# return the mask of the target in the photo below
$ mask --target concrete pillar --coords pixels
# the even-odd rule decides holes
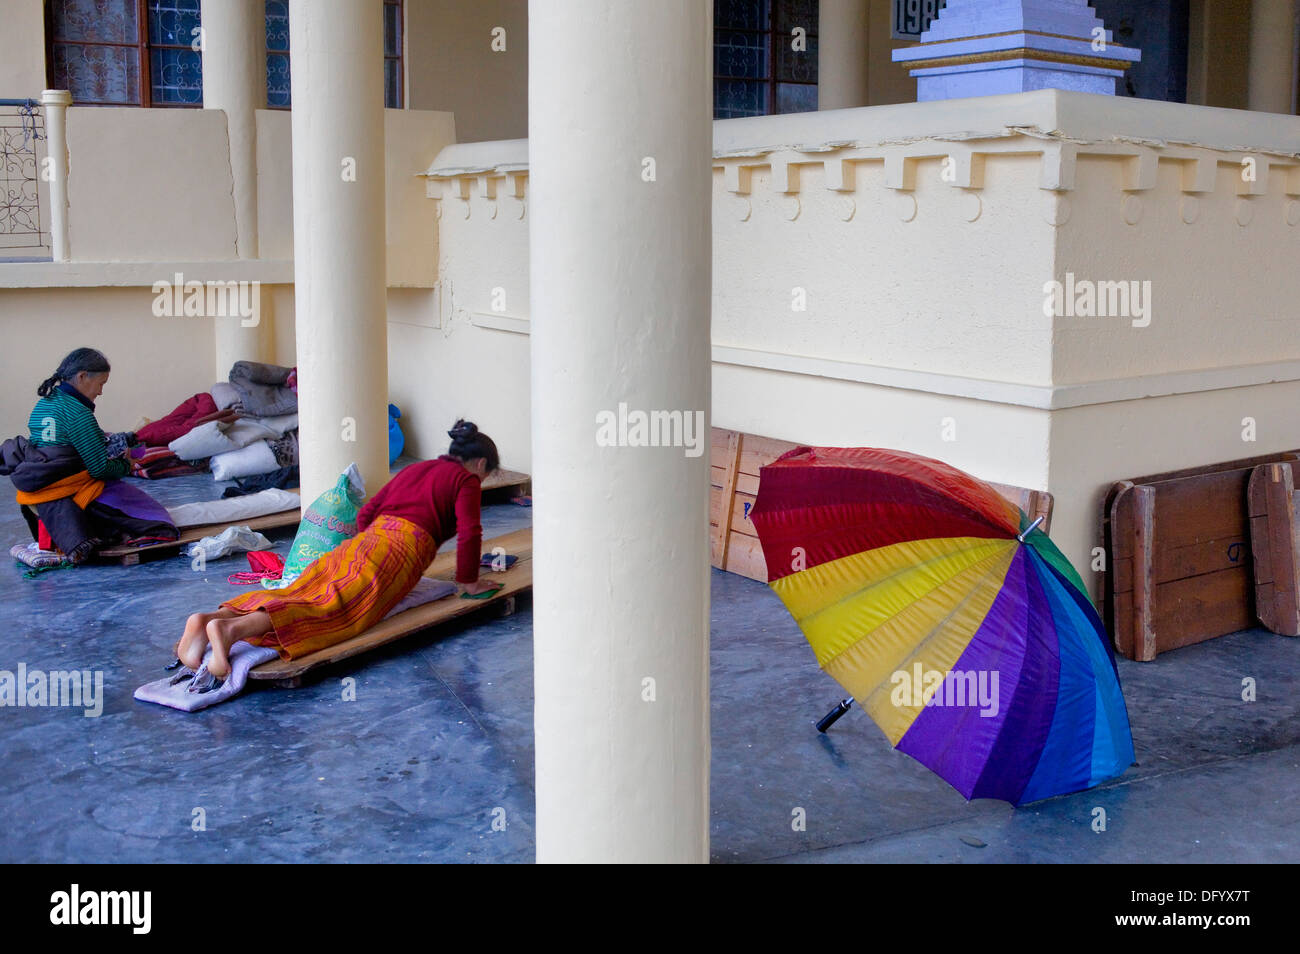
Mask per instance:
[[[820,110],[856,107],[869,105],[868,81],[870,0],[820,0],[818,31],[818,106]]]
[[[258,258],[256,110],[266,108],[265,0],[201,0],[202,32],[203,108],[225,111],[227,120],[237,240],[234,258]],[[217,380],[225,380],[234,362],[241,360],[267,361],[271,357],[268,344],[270,307],[261,309],[262,321],[257,327],[244,326],[239,320],[215,319],[215,371]]]
[[[529,10],[529,188],[534,518],[534,645],[538,862],[705,862],[708,858],[709,401],[710,395],[712,4],[691,0],[531,0]],[[620,426],[649,411],[680,412],[698,446],[636,446],[645,433]]]
[[[1296,85],[1295,65],[1296,23],[1296,9],[1293,0],[1254,0],[1251,4],[1250,31],[1250,54],[1248,80],[1248,105],[1251,110],[1288,114],[1293,114]]]
[[[49,187],[52,259],[56,262],[70,261],[70,250],[68,196],[68,160],[66,126],[66,111],[72,100],[71,92],[64,90],[43,90],[40,102],[44,108],[44,124],[47,141],[47,156],[51,163]]]
[[[351,461],[358,463],[370,494],[387,482],[387,345],[385,251],[385,193],[382,16],[375,0],[290,0],[296,344],[300,402],[301,482],[303,500],[311,500],[334,482]]]

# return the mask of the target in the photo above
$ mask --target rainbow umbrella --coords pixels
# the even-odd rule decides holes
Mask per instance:
[[[821,666],[858,700],[894,745],[928,767],[968,798],[1001,798],[1016,805],[1087,788],[1123,773],[1135,759],[1130,728],[1109,639],[1080,577],[1050,539],[992,487],[940,461],[891,450],[800,447],[761,470],[759,494],[751,513],[767,563],[770,583],[807,637]]]

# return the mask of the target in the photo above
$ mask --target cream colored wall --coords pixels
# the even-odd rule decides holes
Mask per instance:
[[[430,287],[436,282],[438,259],[436,208],[425,196],[425,181],[418,174],[444,147],[457,141],[453,113],[411,109],[399,110],[387,109],[385,113],[386,228],[387,278],[390,287]]]
[[[747,196],[728,192],[722,167],[715,169],[713,338],[715,344],[930,372],[1029,383],[1049,381],[1051,328],[1036,310],[1042,275],[1051,268],[1050,226],[1038,212],[1039,162],[1026,156],[1009,156],[990,166],[985,187],[976,194],[942,182],[943,160],[936,155],[907,160],[916,188],[907,190],[889,188],[883,150],[871,150],[856,167],[856,188],[849,193],[829,190],[820,161],[802,167],[796,192],[776,192],[771,167],[754,166]],[[968,221],[975,203],[981,206],[977,221]],[[806,295],[806,310],[795,310],[800,295]]]
[[[223,260],[237,257],[231,170],[225,113],[214,110],[149,109],[104,107],[73,107],[68,110],[69,194],[69,231],[73,261],[152,261],[163,262]]]
[[[405,0],[406,35],[405,66],[407,81],[407,105],[413,109],[453,111],[461,142],[519,138],[527,135],[527,94],[528,2],[520,0]],[[505,28],[506,50],[499,53],[491,49],[494,28]]]
[[[43,0],[5,0],[3,8],[3,28],[0,32],[0,98],[24,98],[39,99],[40,93],[47,86],[45,62],[45,41]]]
[[[261,257],[288,260],[293,258],[293,219],[291,114],[288,110],[256,110],[257,194],[259,252]]]
[[[456,141],[454,116],[447,112],[385,109],[385,171],[387,278],[390,287],[430,287],[436,282],[438,254],[435,205],[426,199],[424,181],[418,174],[446,146]],[[258,213],[260,253],[263,258],[292,259],[293,251],[292,135],[289,110],[259,110],[256,117],[258,134]]]
[[[210,318],[155,318],[152,309],[154,295],[149,287],[126,288],[0,289],[0,336],[6,344],[0,351],[0,433],[6,438],[26,431],[27,418],[37,398],[35,388],[54,371],[65,354],[78,347],[94,347],[105,353],[113,368],[108,384],[97,404],[97,419],[106,431],[135,429],[144,415],[155,420],[169,412],[183,400],[212,386],[213,334]]]
[[[407,453],[426,459],[446,452],[449,439],[446,432],[460,416],[473,421],[497,443],[503,468],[529,472],[531,460],[529,417],[529,337],[525,334],[474,327],[462,316],[437,327],[437,290],[393,289],[389,293],[389,366],[390,400],[402,410],[401,424],[407,440]]]
[[[1069,221],[1058,230],[1056,280],[1064,281],[1068,271],[1078,279],[1151,282],[1152,310],[1149,327],[1135,327],[1131,320],[1103,318],[1061,318],[1056,321],[1053,380],[1059,385],[1132,376],[1300,359],[1296,303],[1300,301],[1300,269],[1283,263],[1300,261],[1300,165],[1270,168],[1267,154],[1255,157],[1264,195],[1240,195],[1243,168],[1236,152],[1200,150],[1196,154],[1215,167],[1204,192],[1183,192],[1185,177],[1193,174],[1189,163],[1159,158],[1160,150],[1144,154],[1156,169],[1149,189],[1124,191],[1124,177],[1131,160],[1086,155],[1079,159]]]

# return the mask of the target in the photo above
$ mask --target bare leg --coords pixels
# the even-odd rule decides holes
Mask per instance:
[[[230,617],[211,619],[206,626],[207,641],[212,649],[212,658],[208,665],[208,670],[213,676],[224,678],[229,675],[231,669],[228,656],[230,648],[236,641],[262,636],[273,629],[269,615],[262,609],[243,615],[234,614]]]
[[[176,657],[191,670],[197,670],[201,664],[208,643],[206,629],[208,623],[215,619],[224,619],[238,615],[227,609],[220,609],[212,613],[195,613],[188,618],[181,638],[175,650]]]

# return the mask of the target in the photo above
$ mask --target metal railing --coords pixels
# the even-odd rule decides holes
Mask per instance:
[[[42,217],[41,172],[44,149],[42,144],[46,137],[42,104],[32,99],[0,99],[0,257],[48,259],[52,253],[48,214]]]

